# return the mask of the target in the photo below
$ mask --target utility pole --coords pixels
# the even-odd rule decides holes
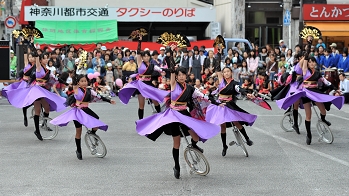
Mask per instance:
[[[300,0],[300,8],[299,23],[299,34],[303,29],[304,28],[303,21],[304,23],[303,18],[303,0]],[[298,43],[302,48],[303,42],[303,40],[300,36],[299,39],[299,43]]]

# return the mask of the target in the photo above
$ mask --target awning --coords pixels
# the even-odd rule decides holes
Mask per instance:
[[[25,6],[31,6],[32,4],[32,0],[23,0],[21,6],[20,15],[19,24],[23,25],[27,25],[29,24],[28,21],[25,21]]]
[[[330,21],[332,22],[306,22],[307,27],[308,26],[312,26],[318,28],[321,32],[323,37],[324,36],[349,36],[349,22],[336,22]]]
[[[39,39],[35,39],[35,43],[44,44],[95,44],[100,42],[103,43],[117,41],[118,39],[117,20],[107,20],[103,21],[35,21],[35,27],[40,30],[44,34],[44,38]]]

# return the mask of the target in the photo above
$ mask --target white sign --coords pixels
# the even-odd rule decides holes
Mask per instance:
[[[9,16],[5,19],[4,24],[5,22],[5,33],[7,34],[11,34],[13,30],[18,29],[19,27],[17,20],[16,21],[15,17],[11,16]]]
[[[283,22],[285,26],[289,26],[291,23],[291,15],[289,11],[290,10],[286,10],[285,12],[284,21]]]
[[[149,22],[185,22],[183,21],[192,22],[208,22],[215,21],[216,17],[216,10],[208,8],[190,8],[186,7],[164,8],[129,7],[106,8],[78,7],[65,7],[43,6],[25,6],[25,21],[32,21],[42,20],[55,21],[77,21],[100,20],[116,20],[122,22],[142,22],[140,21]]]
[[[211,39],[215,39],[218,35],[221,35],[221,26],[219,22],[211,22]]]

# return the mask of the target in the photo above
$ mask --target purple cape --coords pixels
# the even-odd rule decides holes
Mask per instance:
[[[249,127],[253,125],[257,117],[256,115],[251,114],[233,110],[227,107],[228,106],[223,107],[212,104],[210,104],[207,109],[206,114],[206,121],[211,123],[213,124],[220,125],[227,122],[240,122],[242,121],[248,123]]]
[[[215,136],[220,132],[220,127],[216,125],[190,117],[182,114],[175,110],[171,109],[168,109],[162,113],[158,113],[143,119],[136,121],[136,129],[139,135],[145,136],[150,134],[165,125],[175,122],[181,123],[185,125],[195,132],[202,140],[206,140]]]
[[[81,109],[74,107],[68,111],[58,116],[49,122],[51,123],[51,124],[59,126],[65,126],[71,121],[75,120],[90,129],[97,127],[102,130],[107,131],[108,127],[109,126],[105,124],[99,120],[91,116],[86,113]]]
[[[7,98],[7,92],[13,90],[24,88],[28,87],[28,83],[26,81],[22,80],[22,81],[15,82],[4,88],[3,89],[1,93],[2,95],[3,96]]]
[[[130,98],[134,92],[138,89],[138,90],[143,97],[151,99],[156,101],[162,103],[164,99],[168,94],[169,92],[162,90],[160,90],[144,83],[141,81],[137,80],[135,81],[131,81],[133,82],[127,84],[124,88],[121,89],[118,95],[120,100],[123,104],[127,104],[129,102]]]
[[[58,112],[63,110],[67,107],[63,104],[65,103],[65,99],[39,86],[35,85],[28,88],[24,88],[13,90],[7,92],[8,100],[13,107],[22,108],[31,105],[36,100],[40,98],[45,98],[45,100],[49,103],[51,111],[56,111]]]

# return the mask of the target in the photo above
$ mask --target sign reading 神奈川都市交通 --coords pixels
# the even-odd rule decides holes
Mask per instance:
[[[209,19],[216,18],[216,12],[214,8],[183,8],[179,7],[173,8],[160,8],[126,7],[107,8],[75,7],[65,7],[43,6],[25,6],[25,20],[28,21],[46,20],[57,21],[76,21],[99,20],[116,20],[120,22],[125,21],[130,22],[151,21],[155,22],[159,21],[174,22],[181,22],[185,21],[196,22],[207,22]]]

